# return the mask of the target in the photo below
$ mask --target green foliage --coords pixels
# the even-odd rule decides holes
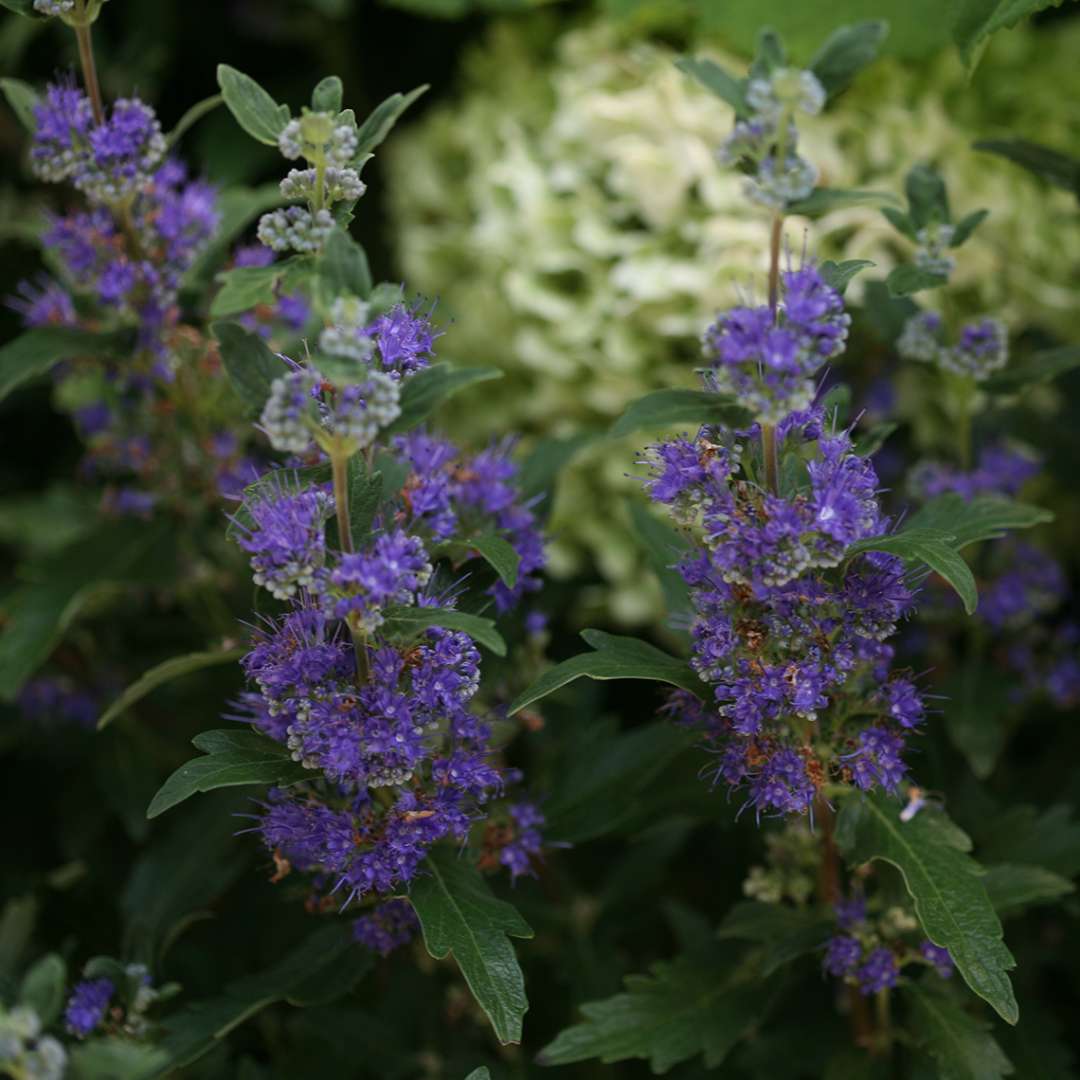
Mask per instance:
[[[18,994],[18,1004],[34,1009],[44,1027],[52,1025],[59,1017],[64,1005],[67,968],[63,959],[58,954],[48,954],[28,969],[21,982]]]
[[[1066,345],[1038,352],[1022,362],[994,375],[983,384],[983,389],[993,393],[1015,393],[1028,387],[1045,384],[1080,366],[1080,345]]]
[[[403,389],[401,397],[401,415],[386,429],[388,434],[396,434],[408,431],[424,422],[441,404],[467,387],[483,381],[501,378],[503,373],[494,368],[468,368],[456,369],[446,363],[436,363],[422,370],[408,380]]]
[[[626,991],[604,1000],[588,1002],[580,1006],[585,1021],[563,1031],[541,1051],[538,1061],[545,1065],[564,1065],[596,1058],[605,1065],[630,1059],[645,1059],[657,1075],[700,1053],[707,1069],[719,1068],[733,1047],[764,1021],[773,991],[766,983],[745,981],[747,975],[734,964],[732,951],[715,945],[652,967],[650,975],[631,975],[625,979]]]
[[[172,680],[205,668],[237,661],[247,650],[237,648],[233,649],[202,652],[173,657],[151,668],[130,685],[111,703],[98,720],[98,730],[102,729],[156,688]]]
[[[762,977],[767,978],[780,968],[803,956],[820,950],[835,931],[835,919],[822,916],[815,912],[779,904],[748,901],[734,905],[717,930],[717,938],[751,941],[763,947],[756,959]]]
[[[939,1080],[997,1080],[1014,1074],[1012,1066],[991,1034],[989,1024],[972,1016],[946,991],[924,980],[905,985],[905,997],[909,1000],[915,1022],[912,1028],[921,1047],[932,1056],[937,1064]]]
[[[824,88],[828,99],[833,98],[847,88],[858,73],[876,59],[882,45],[888,34],[888,24],[883,21],[867,21],[849,26],[842,26],[831,34],[811,61],[809,66]]]
[[[343,86],[342,81],[337,75],[324,77],[314,88],[311,97],[311,107],[313,111],[330,112],[336,114],[341,110],[343,98]]]
[[[361,163],[384,141],[402,114],[421,96],[427,91],[428,85],[424,84],[405,94],[397,93],[390,96],[378,105],[359,127],[358,134],[358,148],[353,161]]]
[[[14,78],[1,78],[0,83],[0,88],[19,121],[28,132],[32,133],[37,129],[33,110],[40,100],[38,94],[33,87],[21,80]]]
[[[461,540],[453,545],[478,554],[493,568],[507,588],[513,589],[517,583],[521,558],[511,543],[499,535],[493,534],[485,534]]]
[[[391,606],[385,610],[384,632],[392,639],[407,640],[414,638],[426,628],[435,626],[465,632],[498,656],[506,656],[506,643],[496,629],[492,619],[452,609]]]
[[[532,930],[512,905],[494,897],[478,872],[448,848],[437,848],[425,859],[426,876],[417,878],[408,894],[420,921],[427,950],[436,959],[445,959],[452,953],[476,1001],[488,1016],[498,1040],[503,1044],[520,1042],[522,1017],[528,1008],[523,977],[509,938],[532,938]]]
[[[1008,139],[979,140],[973,144],[976,149],[996,154],[1022,167],[1052,185],[1070,192],[1080,199],[1080,158],[1062,152],[1019,137]]]
[[[695,79],[702,85],[733,108],[737,119],[744,118],[750,113],[745,99],[746,79],[737,79],[712,60],[705,58],[680,57],[674,62],[678,68]]]
[[[670,684],[700,695],[704,692],[704,687],[688,663],[671,656],[644,641],[629,637],[614,635],[597,630],[584,630],[580,635],[595,651],[581,654],[556,665],[543,674],[514,700],[509,709],[511,715],[582,676],[598,680],[623,679],[642,679]]]
[[[950,534],[950,543],[958,550],[981,541],[1000,539],[1013,530],[1030,528],[1053,520],[1052,512],[1043,508],[997,496],[981,496],[966,501],[957,493],[947,493],[930,500],[908,519],[908,528],[940,530]]]
[[[749,412],[728,395],[685,389],[666,389],[653,392],[632,402],[612,428],[611,435],[615,437],[626,435],[644,429],[655,430],[688,423],[699,424],[716,423],[734,427],[746,426],[754,420]]]
[[[996,911],[1002,916],[1013,915],[1030,906],[1054,902],[1074,891],[1074,885],[1064,877],[1038,866],[1005,863],[989,866],[983,879],[984,886]]]
[[[167,147],[173,148],[182,136],[204,117],[210,113],[224,102],[223,96],[219,94],[207,97],[193,105],[185,112],[166,138]]]
[[[0,402],[22,384],[49,371],[56,363],[82,356],[123,356],[130,348],[133,336],[127,333],[96,333],[64,327],[44,327],[29,330],[0,348]]]
[[[222,363],[232,385],[249,413],[256,415],[262,410],[271,391],[273,381],[286,373],[282,360],[273,353],[259,335],[234,322],[214,322],[211,329],[219,344]]]
[[[1007,972],[1016,965],[1003,940],[1003,930],[983,884],[981,867],[970,857],[971,840],[939,811],[927,808],[905,823],[900,820],[900,803],[880,793],[849,796],[842,807],[837,824],[837,841],[851,867],[876,859],[890,863],[899,870],[924,930],[933,943],[947,947],[967,985],[1009,1023],[1016,1023],[1019,1013]]]
[[[790,214],[814,218],[846,207],[868,205],[885,205],[898,202],[890,192],[856,189],[838,189],[819,187],[804,199],[788,203],[786,211]]]
[[[854,259],[841,261],[825,260],[820,264],[819,271],[822,277],[828,285],[843,295],[846,291],[847,287],[858,273],[875,265],[872,261],[863,259]]]
[[[910,263],[898,266],[891,271],[885,281],[891,297],[905,297],[926,289],[939,287],[947,283],[948,279],[947,275],[926,270]]]
[[[217,71],[217,78],[225,104],[241,128],[254,139],[267,145],[276,146],[280,133],[290,119],[290,111],[287,105],[279,104],[253,79],[229,65],[219,64]]]
[[[637,536],[645,549],[649,565],[660,581],[668,611],[673,613],[690,611],[691,606],[688,587],[682,575],[672,567],[691,548],[688,539],[673,527],[650,512],[649,508],[635,500],[628,502],[630,515]]]
[[[972,70],[977,64],[983,49],[992,35],[999,30],[1014,28],[1022,20],[1048,8],[1060,6],[1065,0],[959,0],[953,26],[953,37],[964,63]]]
[[[329,303],[336,297],[349,294],[366,299],[374,287],[366,255],[362,247],[343,229],[336,228],[325,244],[319,266],[319,284]]]
[[[287,747],[254,731],[238,729],[203,732],[192,740],[194,745],[205,752],[205,756],[191,760],[175,771],[159,789],[147,809],[147,818],[154,818],[195,794],[225,787],[253,784],[287,786],[305,779],[310,776],[303,766],[293,761]]]

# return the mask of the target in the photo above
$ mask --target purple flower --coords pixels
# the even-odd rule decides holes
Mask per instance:
[[[84,1038],[101,1023],[115,988],[111,980],[105,977],[81,981],[76,984],[65,1009],[65,1022],[68,1031],[80,1038]]]
[[[861,923],[865,922],[867,914],[866,902],[864,897],[857,895],[847,899],[840,898],[834,905],[837,924],[841,929],[849,930]]]
[[[82,167],[93,122],[92,107],[84,92],[68,82],[49,84],[44,95],[34,107],[35,132],[31,149],[31,162],[36,174],[46,182],[57,182],[74,178]]]
[[[857,967],[862,955],[862,947],[856,938],[844,935],[839,935],[831,938],[828,943],[824,961],[825,970],[830,974],[837,977],[841,977],[850,973]]]
[[[868,996],[883,990],[895,987],[899,976],[899,967],[895,956],[889,948],[879,947],[870,952],[865,961],[857,970],[856,975],[861,993]]]
[[[428,366],[433,354],[435,340],[442,332],[434,329],[429,317],[430,313],[421,314],[419,302],[410,308],[399,304],[367,325],[362,332],[364,336],[374,340],[382,368],[401,377],[407,377]]]
[[[385,957],[396,949],[409,943],[419,928],[419,923],[412,905],[405,899],[395,899],[379,905],[353,922],[353,934],[356,941]]]
[[[955,966],[948,949],[936,945],[927,939],[919,947],[920,955],[931,964],[932,964],[940,977],[947,978],[952,976]]]
[[[7,298],[7,306],[20,315],[24,326],[30,328],[50,326],[77,326],[77,317],[71,297],[59,283],[46,275],[42,275],[35,281],[23,281],[17,286],[16,295]]]
[[[382,624],[382,609],[391,604],[407,604],[414,601],[415,595],[427,582],[431,574],[431,565],[421,540],[400,530],[379,535],[366,552],[344,555],[330,576],[328,588],[331,607],[334,615],[369,633]]]
[[[533,860],[541,854],[543,842],[541,830],[546,820],[536,804],[531,802],[521,802],[510,805],[509,810],[513,825],[513,837],[502,849],[499,855],[499,862],[509,869],[513,881],[523,875],[535,875],[533,868]]]

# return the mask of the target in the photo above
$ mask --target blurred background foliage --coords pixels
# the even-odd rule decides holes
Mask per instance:
[[[608,627],[646,622],[660,611],[659,586],[645,566],[625,507],[637,444],[603,435],[628,401],[657,386],[693,384],[698,334],[715,309],[754,289],[765,263],[764,232],[712,158],[731,116],[670,65],[674,54],[693,49],[742,65],[759,25],[774,22],[804,59],[833,25],[864,17],[890,19],[886,57],[861,76],[836,109],[806,126],[808,150],[830,185],[897,190],[911,164],[938,163],[962,211],[987,206],[992,217],[964,249],[953,290],[963,314],[998,313],[1022,341],[1079,341],[1080,220],[1075,199],[970,146],[975,139],[1016,133],[1064,149],[1080,147],[1080,19],[1073,3],[994,37],[972,73],[955,48],[954,26],[979,5],[928,0],[696,0],[603,0],[597,3],[532,3],[525,0],[157,0],[111,0],[94,34],[107,97],[135,90],[155,103],[167,130],[191,103],[213,92],[218,61],[249,71],[279,100],[300,102],[318,76],[337,72],[360,115],[391,92],[431,83],[364,178],[370,183],[354,228],[378,274],[438,300],[445,358],[503,368],[507,378],[463,399],[451,417],[459,437],[522,432],[525,443],[562,438],[579,456],[559,474],[552,512],[554,579],[545,592],[555,658],[580,650],[575,635],[586,614]],[[513,898],[538,935],[520,947],[532,1004],[524,1047],[496,1050],[450,965],[435,965],[419,948],[378,968],[353,999],[321,1007],[269,1009],[186,1075],[194,1077],[461,1077],[486,1062],[497,1077],[541,1074],[530,1057],[572,1020],[577,1003],[617,992],[621,979],[693,940],[693,910],[714,918],[740,897],[743,869],[761,857],[758,832],[732,824],[733,810],[701,783],[680,736],[650,722],[656,699],[628,684],[579,684],[544,709],[544,729],[525,733],[518,755],[552,796],[556,837],[576,846],[553,855],[541,880],[520,883]],[[237,671],[216,669],[163,691],[103,736],[51,728],[27,734],[11,706],[3,729],[5,850],[0,977],[48,947],[78,958],[147,944],[195,998],[271,963],[307,929],[304,913],[268,887],[253,846],[234,835],[244,798],[204,796],[196,809],[150,827],[141,812],[180,746],[214,720],[239,683]],[[28,497],[73,474],[79,444],[42,384],[7,400],[0,410],[0,540],[6,552],[53,547],[86,509],[77,498],[47,513]],[[953,816],[970,829],[990,820],[1003,792],[1039,807],[1080,800],[1075,726],[1034,708],[989,783],[978,785],[941,731],[928,735],[920,770],[932,786],[956,776]],[[1075,372],[1053,390],[1036,390],[1008,429],[1049,451],[1040,502],[1059,509],[1054,533],[1076,582],[1078,384]],[[1008,926],[1025,990],[1047,1003],[1048,1031],[1077,1009],[1075,900],[1059,916],[1024,916]],[[33,271],[42,204],[22,159],[25,136],[9,110],[0,110],[0,296]],[[273,151],[241,137],[222,109],[191,132],[184,147],[195,168],[221,184],[272,180],[279,164]],[[910,255],[873,208],[845,208],[809,226],[809,250],[824,257],[874,259],[873,280]],[[38,84],[75,63],[73,40],[58,27],[0,15],[0,70]],[[816,1024],[811,1009],[801,1022],[754,1043],[724,1075],[793,1077]],[[184,638],[180,613],[148,607],[107,630],[132,657],[132,675]],[[882,370],[881,343],[861,332],[838,374],[863,391]],[[915,391],[899,398],[908,424],[901,444],[914,454],[943,441],[942,421],[922,415]],[[645,1077],[646,1065],[574,1066],[554,1075]],[[2,311],[0,333],[6,341],[16,320]],[[671,1075],[703,1076],[696,1064]]]

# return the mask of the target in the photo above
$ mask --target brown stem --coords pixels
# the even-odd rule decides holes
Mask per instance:
[[[772,494],[778,494],[779,490],[778,465],[778,451],[776,433],[776,426],[769,424],[761,424],[761,438],[766,487]]]
[[[834,834],[835,819],[832,809],[823,797],[819,795],[815,802],[815,819],[821,831],[821,845],[822,857],[819,869],[818,886],[819,900],[830,905],[835,904],[841,895],[839,859]]]
[[[103,102],[97,74],[91,38],[91,26],[87,23],[74,26],[86,90],[91,103],[95,125],[100,126],[104,121],[104,113]]]
[[[783,214],[778,212],[773,217],[770,241],[770,259],[768,283],[768,303],[775,320],[777,314],[779,297],[779,285],[780,257],[783,229]]]

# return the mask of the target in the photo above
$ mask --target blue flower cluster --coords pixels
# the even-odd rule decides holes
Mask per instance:
[[[826,972],[853,985],[864,995],[869,996],[896,986],[903,968],[909,964],[932,967],[941,978],[950,978],[954,971],[954,964],[948,950],[926,939],[915,945],[904,939],[919,925],[908,913],[898,908],[887,910],[874,919],[869,917],[865,900],[861,897],[854,897],[849,900],[840,899],[834,907],[839,933],[830,938],[825,949],[823,965]]]
[[[898,557],[874,551],[848,557],[851,544],[886,532],[890,523],[880,508],[877,477],[869,460],[856,454],[846,432],[828,433],[821,409],[812,408],[780,418],[772,445],[765,444],[758,426],[742,432],[706,425],[693,439],[682,437],[651,448],[652,475],[645,484],[652,499],[668,507],[679,525],[693,534],[696,543],[677,568],[689,588],[693,668],[712,691],[706,704],[684,690],[671,695],[669,712],[704,731],[715,755],[712,775],[745,792],[757,814],[808,814],[830,781],[895,791],[907,773],[902,758],[906,735],[924,720],[923,701],[910,675],[890,671],[895,649],[886,643],[914,602]],[[836,295],[807,267],[797,273],[795,319],[808,337],[816,318],[826,353],[842,346],[845,321]],[[767,481],[770,453],[776,453],[779,481],[773,489]],[[776,330],[763,333],[786,333],[782,317]]]
[[[706,383],[712,390],[733,395],[763,423],[776,424],[789,414],[807,408],[814,396],[814,378],[825,362],[843,351],[850,322],[839,293],[828,285],[814,266],[808,265],[780,274],[780,308],[775,312],[769,305],[739,306],[724,312],[703,336],[703,352],[712,372]]]
[[[946,372],[980,381],[984,380],[1006,364],[1008,357],[1008,337],[1004,326],[999,320],[987,317],[963,326],[956,344],[947,344],[945,326],[942,317],[935,312],[925,311],[911,316],[907,321],[897,342],[897,349],[902,357],[936,365]]]

